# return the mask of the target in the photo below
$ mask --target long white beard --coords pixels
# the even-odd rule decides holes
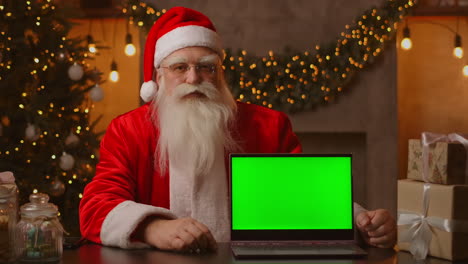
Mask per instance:
[[[230,133],[229,129],[234,118],[236,104],[225,85],[218,91],[211,83],[204,83],[198,86],[184,84],[174,88],[174,95],[167,95],[163,88],[156,101],[157,108],[153,110],[153,114],[158,114],[159,118],[160,136],[155,155],[155,162],[163,172],[166,168],[167,161],[169,161],[170,175],[170,209],[177,217],[191,217],[206,225],[211,231],[216,240],[226,242],[230,240],[230,225],[228,200],[228,184],[224,156],[225,151],[232,151],[236,149],[237,145]],[[197,91],[207,96],[203,98],[196,97],[186,98],[183,97]]]
[[[212,83],[205,82],[197,86],[184,83],[176,87],[171,95],[168,95],[162,79],[159,93],[156,99],[156,103],[153,108],[153,116],[160,130],[159,140],[155,154],[155,163],[163,173],[167,168],[167,161],[171,161],[171,166],[190,168],[197,174],[205,174],[212,168],[217,150],[223,148],[228,151],[238,150],[238,145],[231,135],[230,128],[234,122],[236,107],[234,99],[224,84],[219,91]],[[183,98],[194,92],[200,92],[207,97],[201,97]]]

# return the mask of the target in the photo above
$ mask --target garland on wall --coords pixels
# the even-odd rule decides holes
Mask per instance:
[[[282,54],[269,51],[267,56],[257,56],[249,55],[244,49],[234,53],[230,49],[225,50],[226,55],[223,64],[227,81],[231,88],[233,94],[238,101],[252,103],[287,112],[296,112],[313,109],[318,106],[334,101],[358,71],[373,64],[375,60],[383,51],[386,43],[392,40],[396,32],[398,22],[405,17],[415,5],[415,0],[386,0],[381,7],[368,9],[355,19],[351,25],[346,25],[344,31],[334,40],[322,45],[316,45],[313,51],[298,52],[286,51]],[[136,25],[148,32],[154,23],[166,10],[160,10],[139,0],[129,0],[121,11],[128,16],[129,23]]]

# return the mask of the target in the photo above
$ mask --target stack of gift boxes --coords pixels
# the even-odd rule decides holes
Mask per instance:
[[[422,140],[414,139],[409,140],[408,170],[407,179],[398,181],[398,232],[399,240],[398,245],[399,249],[409,251],[418,259],[424,259],[427,255],[452,260],[468,259],[468,194],[467,153],[465,149],[466,141],[462,138],[459,142],[451,142],[450,137],[435,136],[429,144],[427,140],[428,135],[422,134]]]

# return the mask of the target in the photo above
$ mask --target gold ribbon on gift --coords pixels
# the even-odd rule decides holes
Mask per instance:
[[[422,150],[423,172],[423,179],[425,182],[429,182],[429,146],[434,143],[439,142],[456,142],[461,143],[464,147],[466,151],[465,174],[465,183],[468,183],[468,139],[461,135],[456,133],[452,133],[447,135],[428,132],[423,132],[421,137],[422,139]]]
[[[399,239],[400,242],[410,242],[410,251],[414,258],[419,260],[421,259],[425,259],[428,253],[432,237],[432,227],[448,232],[459,232],[468,233],[468,221],[462,220],[447,219],[433,216],[428,217],[427,214],[429,207],[430,192],[429,192],[431,185],[425,182],[423,192],[423,214],[400,210],[398,213],[398,226],[403,226],[408,225],[410,226],[408,230],[400,234]]]

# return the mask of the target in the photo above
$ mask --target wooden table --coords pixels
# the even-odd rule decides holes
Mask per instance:
[[[220,243],[218,252],[207,255],[186,255],[156,250],[126,250],[93,244],[86,244],[77,249],[68,250],[64,250],[63,258],[61,263],[68,264],[130,264],[162,264],[167,263],[172,264],[225,264],[242,263],[246,264],[255,263],[274,263],[283,264],[296,263],[351,264],[379,263],[380,264],[404,264],[415,263],[438,264],[448,264],[452,262],[436,258],[429,258],[422,262],[416,262],[408,252],[396,252],[391,249],[386,249],[370,248],[366,249],[369,253],[368,257],[363,259],[315,260],[268,260],[263,261],[235,260],[232,256],[230,248],[228,243]],[[453,262],[454,263],[468,263],[467,260],[462,262]]]

